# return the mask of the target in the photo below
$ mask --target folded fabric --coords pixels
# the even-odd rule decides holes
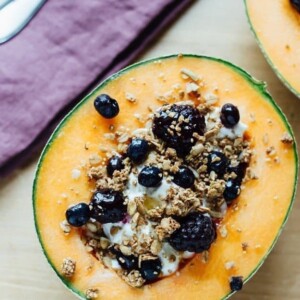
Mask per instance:
[[[27,158],[29,153],[42,141],[47,137],[47,128],[57,120],[61,111],[72,106],[97,83],[106,76],[128,64],[166,24],[176,16],[191,0],[153,0],[149,1],[131,0],[91,0],[87,1],[75,0],[53,0],[47,2],[38,14],[22,32],[13,39],[0,46],[0,175],[5,174]]]

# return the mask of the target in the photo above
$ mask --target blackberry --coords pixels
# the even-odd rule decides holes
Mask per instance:
[[[120,156],[114,155],[116,156],[112,156],[109,160],[106,168],[109,176],[113,176],[114,171],[118,170],[119,171],[123,169],[124,169],[125,166],[124,166],[122,158]]]
[[[213,151],[209,153],[208,160],[208,170],[209,172],[214,171],[217,175],[222,176],[225,174],[228,164],[228,160],[226,156],[221,152],[217,151]]]
[[[98,113],[105,118],[109,119],[113,118],[117,116],[119,112],[119,106],[117,101],[106,94],[101,94],[96,98],[94,102],[94,106]]]
[[[137,138],[132,140],[127,150],[127,154],[131,161],[137,164],[138,164],[144,161],[146,158],[149,151],[149,145],[147,141],[142,139]]]
[[[90,218],[90,211],[89,206],[85,203],[80,203],[78,204],[73,206],[67,209],[66,214],[66,218],[69,224],[75,227],[80,227],[86,224]]]
[[[197,109],[192,106],[188,105],[179,105],[173,104],[170,108],[166,109],[164,108],[159,111],[154,118],[153,123],[153,127],[152,129],[155,136],[161,139],[165,142],[166,146],[175,149],[179,157],[185,157],[190,151],[196,142],[195,138],[193,137],[193,133],[196,133],[200,135],[204,135],[205,123],[205,118]]]
[[[216,233],[215,226],[211,219],[209,215],[202,214],[198,213],[191,213],[186,216],[179,220],[178,220],[181,226],[171,234],[171,236],[167,239],[171,245],[175,250],[182,251],[187,251],[199,253],[209,249],[212,243],[216,237]]]
[[[149,187],[154,187],[158,186],[161,182],[163,177],[163,173],[162,172],[159,168],[152,166],[145,166],[140,172],[138,176],[138,181],[142,186]]]
[[[162,266],[160,259],[158,257],[156,258],[146,260],[142,260],[141,263],[139,271],[140,271],[142,277],[148,282],[150,282],[158,278],[161,272]]]
[[[191,169],[185,166],[180,166],[178,172],[174,174],[173,182],[177,185],[184,188],[189,188],[193,186],[195,178],[195,176]]]
[[[91,217],[103,224],[108,223],[118,222],[123,220],[126,214],[127,208],[124,204],[124,199],[122,193],[111,189],[102,189],[97,191],[96,191],[92,197],[90,204]]]
[[[230,283],[229,281],[230,285],[231,291],[238,291],[242,289],[243,285],[243,277],[239,276],[233,276],[232,278],[231,276]]]
[[[296,9],[299,14],[300,12],[300,0],[290,0],[292,6]]]
[[[238,108],[232,104],[228,103],[222,106],[221,113],[220,119],[221,117],[221,123],[227,128],[231,128],[235,126],[239,121],[240,120],[240,116]]]

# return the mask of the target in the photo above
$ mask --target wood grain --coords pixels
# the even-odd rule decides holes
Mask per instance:
[[[248,25],[242,1],[232,0],[198,0],[143,54],[142,58],[146,58],[174,53],[194,53],[220,57],[231,61],[246,69],[256,77],[267,82],[270,91],[289,119],[294,129],[298,142],[300,142],[300,100],[290,93],[276,77],[260,52]],[[35,169],[36,159],[31,163],[0,183],[0,205],[1,219],[0,234],[1,238],[0,257],[0,300],[19,299],[31,300],[36,299],[50,300],[57,299],[70,300],[76,298],[63,287],[54,273],[47,264],[39,245],[34,229],[31,199],[31,188]],[[252,280],[246,284],[242,292],[235,295],[232,299],[247,300],[253,299],[276,300],[288,299],[293,300],[300,299],[300,257],[299,253],[300,241],[298,222],[300,218],[300,195],[298,194],[292,213],[285,229],[275,248],[265,263]]]

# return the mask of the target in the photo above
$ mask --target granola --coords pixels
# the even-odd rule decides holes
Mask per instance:
[[[67,258],[63,259],[61,270],[63,275],[66,277],[72,277],[74,275],[76,268],[76,261],[71,258]]]

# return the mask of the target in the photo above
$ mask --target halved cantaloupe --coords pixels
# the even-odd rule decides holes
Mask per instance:
[[[230,297],[229,276],[242,275],[246,281],[257,271],[274,245],[288,216],[295,194],[297,175],[297,154],[295,145],[285,145],[280,140],[284,132],[293,133],[284,115],[266,91],[265,84],[254,79],[246,72],[227,62],[217,59],[192,55],[179,56],[171,56],[142,62],[129,67],[112,76],[102,83],[70,112],[56,129],[44,150],[38,165],[33,190],[33,201],[36,229],[43,249],[50,264],[66,286],[83,299],[85,290],[89,288],[99,288],[99,299],[195,299],[222,299]],[[230,207],[223,222],[227,229],[227,235],[219,235],[216,242],[211,246],[209,261],[205,264],[201,259],[201,255],[196,255],[180,272],[180,276],[174,275],[140,289],[130,287],[112,270],[106,269],[98,260],[88,253],[75,230],[65,237],[59,225],[64,218],[67,207],[82,201],[89,202],[92,187],[85,175],[86,163],[92,154],[99,153],[99,144],[114,148],[115,144],[103,138],[110,125],[123,126],[134,129],[142,126],[133,116],[133,113],[148,114],[148,106],[157,107],[162,105],[157,100],[157,94],[166,93],[174,84],[184,85],[184,80],[180,75],[181,68],[186,68],[204,77],[205,86],[201,89],[203,93],[215,91],[220,99],[220,105],[229,102],[239,106],[242,122],[249,124],[248,133],[252,138],[256,156],[251,165],[259,179],[248,182],[238,200],[238,210]],[[101,92],[108,94],[119,101],[120,113],[114,120],[105,120],[94,110],[93,101]],[[77,268],[74,276],[70,279],[64,278],[61,273],[61,264],[65,257],[70,257],[77,261]],[[280,162],[266,162],[265,133],[269,133],[268,145],[275,147]],[[136,104],[126,101],[125,92],[133,93],[137,99]],[[81,169],[81,178],[74,179],[71,175],[73,168]],[[228,270],[224,266],[227,261],[234,261],[235,267]]]
[[[278,76],[289,89],[300,98],[300,82],[299,78],[300,68],[300,14],[294,9],[289,0],[245,0],[246,9],[250,25],[261,49],[267,60]]]

